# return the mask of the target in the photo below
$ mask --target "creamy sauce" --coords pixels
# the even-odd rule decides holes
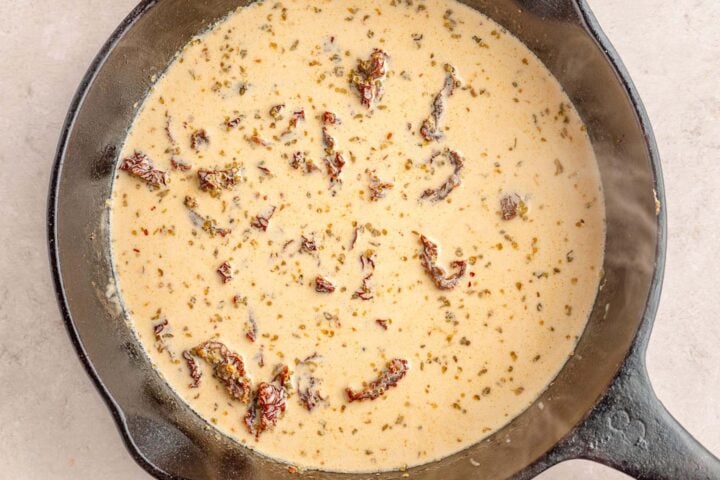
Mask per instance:
[[[125,142],[121,159],[141,151],[161,173],[144,172],[146,181],[119,169],[113,193],[112,247],[121,296],[132,323],[155,366],[181,397],[216,428],[258,452],[299,467],[355,472],[395,469],[436,460],[482,440],[527,408],[549,384],[572,353],[596,297],[604,246],[604,203],[595,158],[583,124],[555,79],[526,47],[487,17],[452,0],[401,1],[367,0],[363,2],[286,0],[243,7],[187,46],[149,93]],[[272,379],[277,364],[289,366],[291,377],[285,413],[256,438],[243,423],[249,405],[230,396],[207,362],[193,356],[203,376],[195,389],[183,353],[213,338],[241,357],[253,388]],[[346,387],[357,391],[379,376],[393,358],[407,361],[408,371],[377,399],[350,402]],[[379,95],[364,106],[350,73],[377,48],[388,57],[369,93]],[[462,274],[454,288],[442,289],[423,266],[420,234],[438,246],[443,277]],[[234,163],[237,184],[226,189],[202,191],[198,169],[223,169]],[[314,378],[319,404],[309,412],[297,390]],[[338,152],[346,162],[334,182],[325,162]],[[318,275],[333,284],[333,293],[316,292]],[[322,125],[325,111],[334,113],[340,121]],[[431,117],[434,101],[442,104],[437,123]],[[420,128],[429,117],[430,134]]]

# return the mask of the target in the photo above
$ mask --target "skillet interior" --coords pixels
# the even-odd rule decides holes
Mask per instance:
[[[160,478],[226,478],[271,479],[290,477],[285,466],[264,459],[218,434],[182,403],[153,370],[118,308],[106,295],[113,276],[109,254],[108,205],[117,153],[139,105],[152,83],[151,76],[163,72],[177,50],[197,33],[241,3],[236,0],[169,0],[144,2],[127,18],[101,53],[80,88],[61,139],[50,197],[50,235],[52,262],[64,315],[83,360],[113,411],[133,456],[149,471]],[[551,386],[532,407],[486,441],[442,461],[410,470],[412,479],[506,478],[518,472],[547,452],[581,420],[606,389],[626,355],[642,321],[654,271],[659,237],[653,190],[656,181],[652,154],[639,117],[623,82],[597,42],[585,31],[583,13],[572,0],[475,0],[466,2],[506,27],[532,49],[560,81],[586,123],[597,155],[605,190],[607,213],[607,242],[603,285],[587,328],[574,355]],[[353,476],[316,472],[312,478],[400,478],[401,473]]]

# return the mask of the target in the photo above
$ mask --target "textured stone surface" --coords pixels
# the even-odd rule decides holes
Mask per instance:
[[[147,477],[125,451],[111,416],[83,370],[66,335],[52,292],[45,243],[45,202],[50,168],[59,131],[72,95],[90,61],[109,34],[132,7],[135,0],[25,0],[21,2],[0,1],[0,183],[0,431],[0,461],[3,478],[74,479],[138,479]],[[717,298],[720,281],[720,256],[717,251],[720,228],[720,76],[720,1],[708,0],[591,0],[595,13],[622,56],[637,85],[652,119],[662,155],[668,198],[670,237],[665,290],[648,355],[649,372],[659,397],[686,428],[716,454],[720,455],[720,303]],[[626,477],[589,462],[575,461],[560,465],[541,475],[542,480],[587,479],[620,479]]]

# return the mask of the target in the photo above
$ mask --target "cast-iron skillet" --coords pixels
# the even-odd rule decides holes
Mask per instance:
[[[599,161],[606,198],[607,218],[607,247],[602,284],[591,318],[575,353],[549,388],[530,408],[487,440],[441,461],[408,470],[410,478],[426,480],[529,478],[563,460],[574,458],[595,460],[642,479],[720,479],[720,462],[692,438],[661,405],[650,386],[644,362],[644,354],[659,300],[666,246],[666,214],[659,158],[648,119],[625,69],[583,0],[466,0],[469,4],[497,21],[529,46],[558,78],[585,121]],[[78,89],[61,136],[51,182],[48,214],[50,255],[59,304],[78,354],[111,409],[131,454],[152,476],[169,479],[278,479],[292,477],[286,466],[262,457],[219,434],[191,411],[154,371],[112,297],[115,293],[109,248],[107,203],[119,150],[131,121],[151,85],[187,40],[243,2],[236,0],[146,0],[133,10],[101,50]],[[306,477],[326,479],[401,478],[401,472],[357,476],[307,471]]]

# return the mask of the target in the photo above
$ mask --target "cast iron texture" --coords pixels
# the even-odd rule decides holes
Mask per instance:
[[[410,477],[419,480],[529,478],[560,460],[580,457],[598,460],[642,478],[720,478],[717,461],[683,431],[660,406],[648,385],[642,359],[659,298],[665,250],[665,208],[659,160],[650,125],[630,80],[584,3],[571,0],[465,0],[469,4],[496,20],[530,47],[560,81],[584,119],[597,154],[606,196],[607,242],[603,286],[586,329],[573,356],[545,393],[524,413],[483,442],[439,462],[410,469]],[[254,480],[293,478],[285,466],[257,454],[224,437],[192,412],[154,371],[115,301],[106,201],[110,195],[118,154],[127,130],[152,81],[171,61],[175,52],[191,38],[244,1],[235,0],[146,0],[133,10],[102,49],[78,89],[61,136],[51,182],[48,217],[50,258],[60,307],[73,342],[84,365],[112,411],[131,454],[150,474],[163,479],[233,479]],[[307,471],[303,477],[336,480],[403,478],[399,471],[367,476]],[[663,207],[656,213],[655,196]]]

